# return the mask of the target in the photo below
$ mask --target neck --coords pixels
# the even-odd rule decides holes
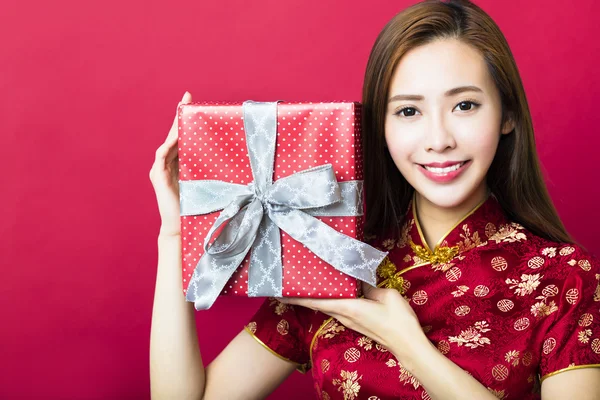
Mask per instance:
[[[465,201],[454,207],[441,207],[431,202],[417,192],[415,194],[416,218],[417,218],[427,245],[433,252],[436,246],[450,230],[454,228],[458,222],[462,219],[481,202],[488,196],[487,188],[484,187],[472,195]]]

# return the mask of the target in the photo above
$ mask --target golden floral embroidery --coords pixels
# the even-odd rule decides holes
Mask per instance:
[[[394,239],[387,239],[382,242],[382,246],[384,249],[389,251],[390,250],[394,247],[395,243]]]
[[[577,262],[575,259],[571,259],[571,260],[567,262],[570,266],[574,266],[578,263]]]
[[[436,271],[446,272],[447,271],[454,266],[455,266],[455,263],[450,262],[448,263],[439,263],[431,266],[434,271]]]
[[[591,338],[592,333],[591,329],[587,329],[580,331],[578,334],[578,341],[583,344],[587,344],[589,341],[590,336]]]
[[[410,254],[406,254],[404,258],[403,257],[403,261],[407,263],[411,261],[412,259],[411,255]]]
[[[398,366],[400,371],[399,378],[400,382],[404,384],[404,385],[408,384],[412,385],[414,389],[418,389],[420,386],[420,382],[408,371],[399,363],[395,359],[390,359],[385,363],[389,367],[393,367]]]
[[[408,243],[410,239],[410,232],[412,229],[415,223],[415,219],[411,219],[405,223],[401,231],[400,239],[398,240],[397,247],[400,248],[405,248]]]
[[[511,289],[515,289],[515,294],[522,296],[528,295],[532,293],[538,287],[540,283],[540,279],[544,277],[539,274],[521,274],[521,282],[515,279],[506,278],[506,283],[512,285],[508,287]]]
[[[342,370],[340,374],[341,379],[333,379],[332,383],[335,386],[339,386],[337,391],[342,391],[344,396],[344,400],[353,400],[357,397],[361,387],[361,385],[357,382],[362,379],[362,374],[359,378],[357,371],[348,371]]]
[[[491,344],[490,339],[481,334],[491,330],[488,325],[487,321],[479,321],[474,324],[474,326],[470,327],[466,330],[462,331],[459,336],[449,336],[448,341],[451,343],[457,343],[458,346],[462,346],[464,344],[465,346],[473,349],[482,346],[486,344]]]
[[[372,339],[365,336],[362,336],[362,337],[358,339],[357,344],[358,346],[362,347],[367,351],[372,349],[373,345],[373,341]]]
[[[468,224],[464,224],[462,227],[464,233],[461,233],[460,236],[464,239],[457,244],[459,253],[462,253],[476,247],[482,246],[487,244],[487,242],[481,242],[478,232],[474,232],[472,236],[469,229]]]
[[[505,360],[509,363],[511,363],[514,367],[518,366],[520,359],[519,361],[520,352],[516,350],[511,350],[505,354]]]
[[[551,258],[555,257],[557,248],[553,247],[547,247],[549,248],[544,248],[541,252],[541,254]]]
[[[410,241],[410,245],[412,249],[418,258],[434,265],[441,263],[447,263],[458,254],[459,249],[458,246],[450,247],[437,247],[433,253],[429,250],[425,248]]]
[[[323,328],[319,333],[319,337],[322,337],[328,339],[335,337],[338,334],[343,331],[345,331],[345,327],[337,322],[335,319],[331,319]]]
[[[595,302],[599,302],[600,300],[600,274],[596,274],[595,276],[598,281],[599,281],[594,294],[594,298],[593,298]]]
[[[469,289],[469,287],[464,285],[460,285],[462,286],[457,286],[457,290],[452,292],[453,297],[459,297],[465,294]]]
[[[547,305],[544,301],[540,301],[540,302],[534,304],[531,308],[531,313],[536,317],[545,317],[557,311],[559,309],[558,308],[553,300],[548,304]]]
[[[525,234],[518,231],[524,229],[520,224],[514,222],[505,225],[501,225],[497,231],[494,227],[488,226],[492,224],[486,225],[486,234],[493,233],[487,237],[489,240],[493,240],[497,243],[504,242],[516,242],[524,240],[528,240]]]
[[[492,389],[488,387],[486,388],[495,396],[499,399],[505,399],[505,390],[498,390]]]
[[[275,306],[274,312],[278,315],[280,316],[286,312],[286,311],[294,309],[293,308],[293,306],[281,302],[274,298],[270,298],[270,306]]]

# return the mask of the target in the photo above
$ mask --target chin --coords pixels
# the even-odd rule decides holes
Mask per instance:
[[[415,189],[417,193],[430,203],[437,207],[450,210],[465,207],[471,208],[476,206],[479,202],[480,193],[485,191],[480,190],[481,184],[466,180],[453,184],[445,185],[437,184],[425,181],[416,182]],[[476,200],[474,196],[478,197]]]

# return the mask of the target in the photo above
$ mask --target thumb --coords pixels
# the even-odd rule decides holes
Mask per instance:
[[[382,288],[378,288],[364,282],[362,284],[362,290],[364,297],[365,298],[371,300],[377,301],[379,302],[383,300],[383,295],[386,290],[387,289]]]
[[[190,93],[186,91],[183,96],[181,103],[184,104],[192,102],[192,97],[191,93]]]

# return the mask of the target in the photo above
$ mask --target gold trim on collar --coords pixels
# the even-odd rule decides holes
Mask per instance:
[[[455,230],[460,224],[474,213],[487,201],[490,195],[489,194],[469,212],[456,223],[439,239],[434,248],[434,251],[431,250],[423,234],[420,223],[418,217],[416,207],[416,190],[413,194],[412,205],[412,210],[413,218],[419,234],[421,240],[424,246],[424,250],[428,251],[431,255],[439,255],[440,246],[441,244],[451,232]],[[418,253],[413,249],[414,252],[420,257]],[[423,260],[429,261],[425,259]]]

